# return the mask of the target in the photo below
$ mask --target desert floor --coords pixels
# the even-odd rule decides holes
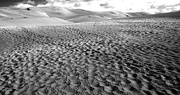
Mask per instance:
[[[152,19],[129,19],[110,21],[72,24],[57,26],[7,27],[0,27],[0,50],[1,54],[0,61],[0,94],[3,95],[179,95],[180,93],[180,20],[165,18],[158,18]]]

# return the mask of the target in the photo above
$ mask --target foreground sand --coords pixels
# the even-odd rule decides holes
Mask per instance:
[[[110,24],[104,23],[95,23],[80,24],[61,26],[37,27],[1,28],[0,31],[1,35],[0,46],[1,51],[0,64],[0,93],[3,95],[176,95],[180,94],[180,39],[180,24],[178,21],[168,20],[161,20],[153,19],[144,21],[134,20],[115,21]]]

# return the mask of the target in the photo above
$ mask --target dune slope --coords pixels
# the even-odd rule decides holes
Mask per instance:
[[[54,25],[58,25],[67,24],[71,23],[71,22],[58,18],[54,17],[50,17],[46,12],[39,10],[38,10],[34,8],[26,8],[22,9],[18,8],[15,9],[11,8],[3,8],[1,9],[0,10],[0,26],[39,26]]]
[[[117,11],[111,11],[99,12],[91,11],[80,9],[74,9],[59,7],[31,7],[29,8],[1,8],[0,11],[0,20],[6,19],[10,19],[8,21],[12,19],[18,19],[25,20],[25,21],[22,21],[23,22],[27,22],[26,21],[27,20],[23,18],[27,18],[45,18],[45,16],[48,20],[52,18],[58,18],[62,20],[65,20],[71,22],[77,23],[86,22],[93,22],[105,20],[110,20],[123,18],[136,17],[143,17],[149,15],[149,14],[141,12],[132,13],[128,13]],[[21,22],[19,22],[16,24],[20,23],[22,23]],[[50,23],[52,21],[51,19]],[[34,20],[33,22],[35,22]],[[25,24],[23,23],[21,24]],[[41,24],[40,22],[39,24]],[[42,25],[44,25],[43,23]],[[13,20],[12,21],[13,23]]]
[[[151,15],[148,16],[150,17],[165,17],[178,18],[180,17],[180,11],[176,11],[176,12],[162,13]]]

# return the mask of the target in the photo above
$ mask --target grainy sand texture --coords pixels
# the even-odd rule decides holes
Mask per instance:
[[[0,64],[0,94],[3,95],[180,95],[180,21],[175,19],[161,18],[154,19],[131,19],[91,23],[84,23],[55,26],[45,26],[23,27],[6,27],[0,28],[0,47],[1,51]]]

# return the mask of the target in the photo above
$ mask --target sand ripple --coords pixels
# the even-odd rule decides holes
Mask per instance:
[[[35,48],[26,52],[15,52],[8,57],[1,61],[1,65],[0,90],[3,92],[1,93],[18,95],[23,94],[32,95],[37,94],[44,95],[48,94],[52,95],[57,94],[89,94],[89,95],[102,93],[109,95],[127,94],[133,95],[146,94],[151,95],[158,94],[164,94],[177,95],[179,92],[180,77],[179,76],[180,69],[178,67],[177,59],[173,58],[168,61],[164,61],[163,59],[165,55],[155,55],[159,53],[152,50],[151,53],[146,54],[146,56],[143,56],[144,51],[139,48],[147,48],[146,46],[136,47],[137,46],[130,47],[137,50],[133,51],[122,52],[127,50],[125,47],[121,47],[121,44],[117,42],[113,42],[114,47],[109,46],[107,47],[104,44],[104,48],[110,48],[112,49],[101,50],[102,48],[95,49],[91,48],[87,49],[82,45],[80,46],[77,44],[73,49],[62,49],[58,45],[54,46],[57,49],[47,48],[52,52],[48,52],[41,50],[45,54],[39,55],[40,48]],[[166,56],[179,56],[174,55],[170,55],[166,54]],[[137,51],[139,53],[143,55],[137,55]],[[65,52],[62,55],[61,52]],[[171,65],[176,64],[176,66]],[[168,49],[168,47],[164,47]],[[170,51],[174,53],[176,52]],[[33,52],[36,51],[37,53]],[[152,57],[145,57],[150,56]],[[91,45],[88,46],[91,47]]]
[[[160,39],[152,40],[148,41],[146,40],[142,40],[144,36],[138,41],[128,40],[132,37],[127,36],[128,39],[122,38],[114,39],[118,35],[111,34],[105,36],[110,36],[109,38],[102,36],[98,37],[99,34],[95,35],[89,33],[89,39],[84,39],[88,37],[85,32],[79,32],[79,38],[70,40],[58,40],[56,44],[47,44],[45,43],[36,45],[35,47],[31,47],[27,49],[21,50],[15,50],[7,55],[0,58],[0,94],[5,95],[179,95],[180,93],[180,52],[180,48],[176,45],[169,45],[160,41]]]

